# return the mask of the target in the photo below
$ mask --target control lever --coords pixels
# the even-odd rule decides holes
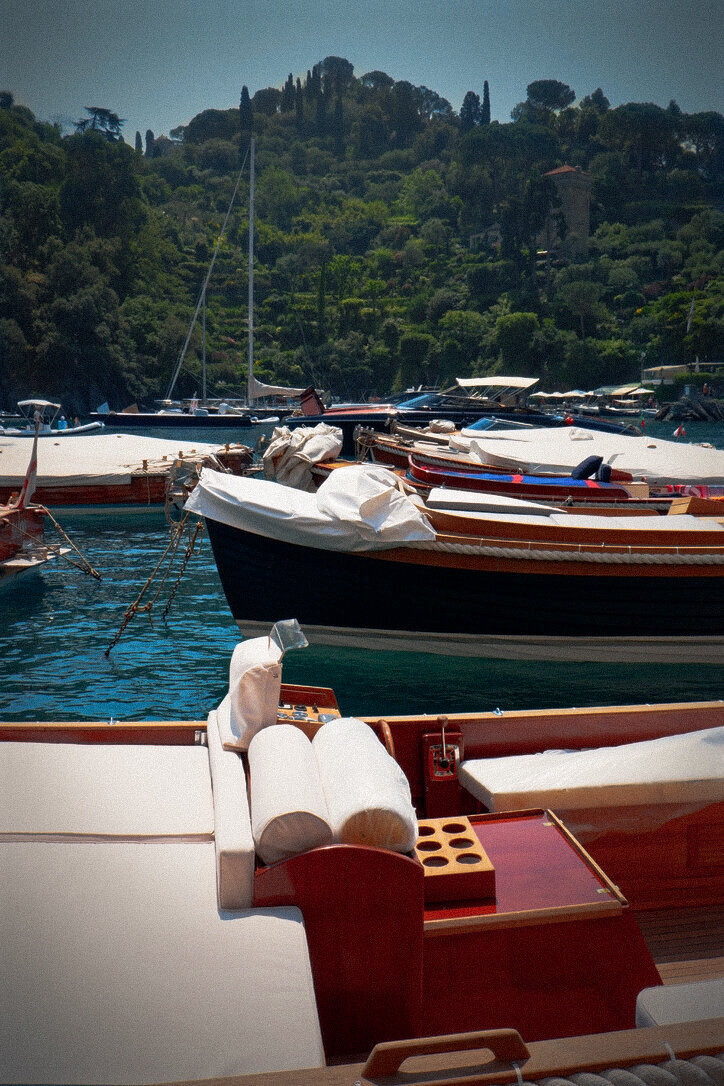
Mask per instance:
[[[448,723],[448,716],[440,716],[438,719],[438,723],[441,727],[442,739],[442,755],[439,762],[440,768],[445,770],[448,769],[450,765],[450,761],[447,755],[446,736],[446,727]]]

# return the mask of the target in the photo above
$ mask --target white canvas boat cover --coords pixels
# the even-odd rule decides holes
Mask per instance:
[[[290,543],[334,551],[360,551],[386,549],[405,543],[435,539],[435,533],[413,501],[399,491],[396,478],[391,471],[366,465],[351,465],[333,472],[314,495],[264,480],[226,475],[209,469],[203,469],[199,482],[186,502],[185,509],[244,531]]]
[[[127,484],[133,472],[142,470],[145,460],[149,471],[169,468],[182,452],[184,459],[200,461],[221,452],[221,446],[215,444],[173,440],[122,433],[114,434],[77,435],[72,442],[60,439],[46,438],[38,448],[38,485],[80,486],[88,482],[111,484]],[[6,437],[0,440],[0,486],[21,486],[27,469],[28,445],[27,439]]]
[[[467,429],[462,431],[463,436],[470,439],[469,454],[480,462],[528,473],[539,471],[568,473],[590,455],[602,456],[604,462],[637,478],[646,478],[649,483],[685,483],[719,485],[724,484],[724,450],[645,436],[624,435],[575,427],[552,427],[478,432]]]
[[[342,449],[343,441],[342,430],[324,423],[309,427],[301,427],[291,430],[287,426],[276,427],[262,458],[265,478],[273,479],[288,486],[311,492],[316,491],[316,484],[310,466],[325,460],[337,459]]]

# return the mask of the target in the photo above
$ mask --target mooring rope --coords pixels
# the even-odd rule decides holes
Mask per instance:
[[[191,514],[187,512],[182,519],[172,528],[168,544],[153,570],[146,581],[134,602],[127,608],[120,628],[104,653],[106,659],[118,642],[132,618],[139,612],[145,612],[153,626],[151,612],[170,573],[186,526]],[[193,550],[193,545],[199,533],[198,521],[182,564],[181,571],[175,583],[169,600],[163,614],[165,619],[179,582]],[[147,603],[141,602],[153,583],[156,576],[168,557],[168,564],[153,598]]]
[[[27,539],[47,549],[73,567],[98,579],[102,579],[100,573],[92,566],[46,507],[38,506],[50,520],[59,534],[78,556],[82,564],[72,561],[60,548],[48,543],[43,538],[42,542],[36,537],[20,528],[16,529]]]

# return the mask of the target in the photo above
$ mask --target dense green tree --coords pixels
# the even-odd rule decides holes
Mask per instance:
[[[526,90],[528,101],[535,106],[552,111],[562,110],[575,101],[575,93],[568,85],[556,80],[545,79],[534,81],[527,86]]]
[[[125,121],[114,112],[106,108],[94,106],[95,107],[84,107],[89,116],[76,122],[74,126],[77,132],[81,133],[90,130],[99,132],[110,140],[122,140],[121,129]]]
[[[460,130],[463,134],[470,131],[477,125],[481,123],[482,113],[479,95],[472,91],[468,91],[465,95],[462,104],[460,112]]]
[[[279,111],[282,93],[279,89],[271,87],[259,90],[252,97],[251,102],[253,111],[264,116],[273,116]]]

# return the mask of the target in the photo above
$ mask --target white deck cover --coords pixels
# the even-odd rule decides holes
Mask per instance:
[[[565,815],[567,811],[591,812],[584,825],[576,825],[576,832],[585,831],[588,836],[609,829],[636,831],[699,808],[724,801],[724,727],[617,746],[579,751],[549,751],[537,754],[463,761],[458,770],[459,782],[490,810],[495,812],[531,808],[547,808]]]
[[[644,436],[623,435],[574,427],[551,427],[520,430],[478,431],[462,430],[463,438],[470,438],[469,454],[484,463],[533,471],[539,470],[567,473],[590,455],[602,456],[605,463],[632,474],[635,478],[646,477],[649,482],[690,482],[716,485],[724,482],[724,450]]]
[[[170,837],[211,840],[215,829],[208,752],[203,746],[105,745],[8,742],[0,745],[0,840],[32,835],[60,839],[80,836],[94,838],[139,838]]]
[[[217,444],[173,440],[122,433],[116,434],[77,435],[73,441],[46,438],[40,445],[38,451],[38,485],[81,485],[89,481],[96,483],[121,484],[129,482],[132,472],[141,470],[145,459],[150,470],[169,467],[181,453],[191,461],[216,454],[222,448]],[[21,485],[27,469],[29,450],[27,438],[0,437],[0,485],[7,486]]]
[[[149,1083],[230,1076],[323,1065],[324,1058],[305,934],[299,910],[288,908],[220,914],[216,899],[212,843],[23,843],[0,843],[0,918],[0,1083]]]
[[[351,467],[334,471],[314,495],[269,481],[228,475],[204,468],[199,482],[185,504],[185,509],[206,517],[251,533],[286,542],[334,551],[363,551],[390,548],[405,542],[433,539],[434,533],[414,504],[397,490],[393,474],[384,469]],[[350,479],[355,479],[355,485],[350,487]]]

